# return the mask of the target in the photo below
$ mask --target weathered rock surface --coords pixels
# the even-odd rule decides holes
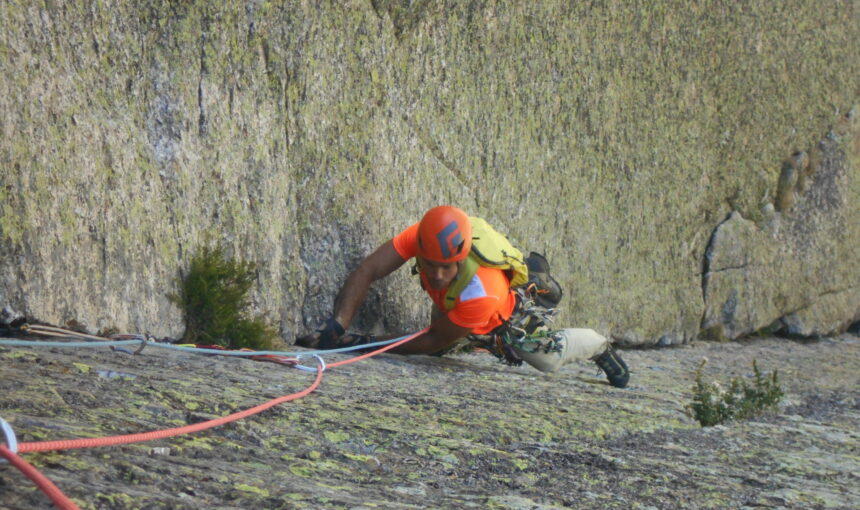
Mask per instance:
[[[0,2],[0,307],[31,320],[180,336],[180,313],[166,298],[191,255],[208,240],[217,240],[260,267],[254,307],[274,319],[287,340],[328,314],[339,283],[361,257],[442,201],[486,217],[521,246],[546,253],[568,293],[560,320],[611,334],[618,342],[674,344],[707,334],[734,338],[781,320],[785,330],[804,335],[840,330],[858,314],[860,285],[860,167],[856,104],[860,95],[860,6],[857,1],[649,2],[411,2],[393,0],[196,2],[156,0],[99,2]],[[356,327],[377,330],[413,330],[426,322],[428,307],[405,270],[374,289]]]
[[[821,336],[843,331],[853,322],[860,319],[860,286],[856,286],[855,261],[858,249],[840,241],[842,237],[857,232],[860,219],[856,193],[851,187],[835,141],[822,141],[819,146],[821,159],[814,169],[803,200],[796,203],[791,215],[771,212],[758,224],[734,212],[715,231],[706,256],[703,286],[706,306],[702,329],[718,338],[735,338],[766,328],[798,336]],[[845,260],[848,264],[832,264]]]
[[[837,141],[830,140],[819,143],[819,160],[803,185],[794,185],[804,189],[803,200],[794,203],[791,215],[768,210],[762,211],[766,216],[757,224],[734,212],[716,229],[705,257],[706,261],[703,284],[706,307],[702,327],[706,334],[719,338],[736,338],[765,328],[797,336],[822,336],[846,330],[851,323],[860,319],[860,288],[854,282],[856,249],[838,240],[847,232],[856,232],[860,224],[856,189],[852,189],[842,161],[845,155],[837,149]],[[789,163],[785,170],[801,172],[806,171]],[[850,264],[844,265],[834,262],[845,260]],[[783,200],[783,212],[789,204]]]
[[[623,391],[610,387],[591,364],[575,364],[552,375],[500,365],[488,354],[438,358],[388,355],[329,370],[317,392],[247,419],[193,435],[117,447],[23,454],[84,509],[409,508],[662,508],[860,508],[860,429],[860,337],[846,335],[810,343],[771,338],[731,343],[694,342],[671,349],[622,351],[632,370],[631,385]],[[0,415],[11,423],[21,441],[40,441],[132,433],[183,425],[241,410],[307,387],[314,375],[274,364],[182,353],[146,347],[138,357],[103,349],[0,349]],[[753,359],[763,371],[778,370],[786,395],[777,413],[703,429],[684,412],[691,400],[695,369],[706,356],[706,380],[726,383],[733,376],[751,376]],[[0,464],[0,507],[11,509],[49,508],[48,500],[14,468]],[[330,354],[328,362],[344,357]]]

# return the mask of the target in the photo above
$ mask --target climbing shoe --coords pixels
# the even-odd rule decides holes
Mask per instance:
[[[592,359],[606,375],[611,385],[620,388],[625,388],[629,380],[629,370],[626,364],[610,345],[607,349],[601,354]]]
[[[548,262],[544,256],[535,252],[530,252],[529,256],[525,260],[529,274],[529,280],[527,284],[529,291],[533,296],[536,303],[546,308],[555,308],[559,303],[563,296],[563,291],[560,285],[550,274],[550,270]]]

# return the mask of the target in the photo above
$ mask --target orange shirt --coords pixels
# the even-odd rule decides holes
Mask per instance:
[[[511,290],[509,280],[502,270],[480,266],[475,275],[458,297],[452,310],[448,311],[447,317],[455,324],[469,329],[476,334],[486,334],[499,326],[510,317],[516,303],[515,293]],[[408,260],[418,254],[418,223],[415,223],[392,239],[395,250],[404,260]],[[445,310],[444,300],[447,290],[435,290],[431,288],[423,272],[420,275],[423,287],[440,310]]]

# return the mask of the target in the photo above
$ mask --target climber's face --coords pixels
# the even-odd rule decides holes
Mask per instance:
[[[447,288],[458,274],[459,266],[459,262],[438,262],[432,261],[419,257],[419,263],[422,271],[425,275],[428,283],[434,290],[443,290]]]

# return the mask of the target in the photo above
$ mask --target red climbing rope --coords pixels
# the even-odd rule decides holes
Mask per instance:
[[[301,398],[313,392],[321,382],[323,374],[323,364],[317,367],[317,374],[313,383],[302,391],[277,398],[251,408],[219,418],[186,426],[140,433],[106,437],[38,442],[19,442],[16,449],[20,452],[28,452],[109,446],[154,440],[205,430],[239,420],[261,412],[280,404]],[[32,466],[0,443],[0,455],[7,459],[18,469],[36,483],[39,488],[62,510],[78,510],[78,506],[62,493],[51,481]],[[328,367],[336,367],[363,360],[403,344],[426,332],[430,328],[405,337],[401,340],[368,353],[328,365]]]
[[[5,445],[0,445],[0,455],[8,461],[31,480],[50,498],[54,505],[63,510],[79,510],[79,507],[70,499],[52,482],[34,467],[30,464],[11,451]]]
[[[282,403],[302,398],[318,387],[324,373],[318,369],[316,378],[310,386],[299,392],[277,398],[257,406],[219,418],[186,426],[140,433],[94,438],[37,442],[24,442],[18,444],[18,452],[28,452],[109,446],[154,440],[185,434],[197,432],[242,419],[261,412]]]
[[[109,446],[154,440],[184,434],[197,432],[222,425],[254,415],[277,405],[304,397],[316,389],[322,380],[323,371],[321,367],[317,371],[317,376],[313,383],[306,389],[296,393],[280,397],[251,408],[219,418],[181,427],[153,431],[142,433],[94,438],[37,442],[18,442],[18,452],[28,452]],[[386,351],[409,341],[427,331],[426,329],[369,353],[328,365],[328,367],[340,366],[362,360]]]
[[[331,368],[348,364],[363,360],[394,348],[414,339],[430,330],[428,327],[418,332],[410,335],[398,341],[368,353],[345,360],[329,364],[327,364],[327,367]]]

